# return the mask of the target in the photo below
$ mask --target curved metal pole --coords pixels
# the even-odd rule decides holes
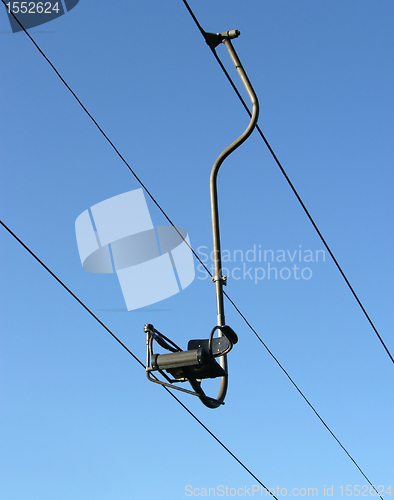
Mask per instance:
[[[231,42],[230,38],[235,38],[240,34],[238,30],[221,34],[221,40],[225,45],[231,57],[241,79],[250,97],[253,107],[251,120],[247,128],[242,135],[222,152],[217,159],[212,169],[210,179],[210,187],[211,209],[213,236],[213,245],[215,260],[215,275],[211,280],[215,282],[216,288],[217,316],[218,326],[225,326],[225,321],[223,295],[223,284],[226,279],[222,274],[220,237],[217,186],[217,178],[218,172],[224,160],[248,138],[251,134],[256,125],[259,113],[259,105],[257,97]],[[223,401],[227,391],[228,377],[222,377],[218,397],[218,407]],[[220,358],[220,364],[227,374],[227,356],[225,355]],[[206,405],[212,408],[217,406]],[[220,35],[212,35],[217,38]],[[219,336],[223,335],[219,330]]]

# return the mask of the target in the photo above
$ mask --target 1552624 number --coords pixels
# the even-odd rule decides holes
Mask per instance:
[[[52,4],[52,2],[29,2],[24,1],[20,2],[10,2],[6,4],[7,9],[8,13],[12,13],[16,14],[20,13],[25,14],[27,13],[32,14],[50,14],[54,12],[59,13],[59,2]]]
[[[387,495],[391,497],[392,492],[391,485],[385,487],[382,485],[377,486],[365,485],[343,485],[339,487],[341,492],[341,496],[359,496],[363,497],[378,496],[382,497],[383,495]]]

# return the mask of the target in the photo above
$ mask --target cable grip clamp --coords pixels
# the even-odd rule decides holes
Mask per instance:
[[[227,276],[225,275],[221,276],[212,276],[211,278],[211,282],[215,283],[217,281],[222,281],[223,283],[223,285],[227,285]]]

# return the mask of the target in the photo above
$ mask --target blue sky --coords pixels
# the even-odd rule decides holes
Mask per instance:
[[[191,488],[249,488],[257,483],[160,387],[149,383],[142,368],[2,228],[1,394],[0,497],[6,500],[75,500],[182,499]],[[393,324],[393,116],[393,3],[388,0],[271,0],[243,2],[189,2],[205,31],[241,30],[241,37],[233,42],[260,99],[260,125],[392,353],[394,349]],[[187,229],[192,246],[204,257],[212,248],[209,196],[209,174],[217,155],[245,129],[249,119],[180,0],[169,2],[117,2],[115,7],[82,0],[70,13],[29,31],[175,224]],[[297,262],[311,270],[311,279],[250,279],[243,267],[268,270],[268,261],[246,263],[247,250],[272,250],[274,254],[323,250],[322,244],[260,137],[256,133],[224,163],[218,178],[222,244],[232,257],[227,292],[372,482],[393,489],[393,365],[329,257],[317,262]],[[0,17],[2,47],[1,98],[1,219],[59,276],[142,361],[145,357],[144,323],[150,322],[184,348],[189,339],[206,336],[216,323],[215,286],[196,269],[196,280],[183,292],[152,306],[127,313],[116,276],[86,273],[81,266],[73,226],[78,215],[98,202],[140,187],[24,33],[12,34],[5,11]],[[319,497],[333,485],[333,498],[341,498],[341,485],[363,485],[367,483],[228,302],[225,317],[241,339],[229,356],[230,384],[225,406],[212,412],[193,396],[179,397],[268,487],[286,488],[289,496],[295,488],[318,488]],[[238,85],[237,75],[223,45],[216,50]],[[155,226],[168,223],[149,199],[148,206]],[[278,272],[294,263],[275,261]]]

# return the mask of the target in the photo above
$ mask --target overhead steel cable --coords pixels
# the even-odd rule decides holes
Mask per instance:
[[[32,42],[36,48],[48,63],[65,86],[69,91],[100,132],[110,145],[121,160],[127,167],[137,181],[146,192],[150,198],[162,214],[171,225],[186,244],[200,263],[209,274],[211,277],[212,275],[207,267],[183,236],[156,200],[143,182],[117,148],[95,119],[75,93],[50,60],[20,22],[16,17],[11,10],[12,15],[21,27],[24,32]],[[5,6],[6,6],[5,0],[1,0]]]
[[[128,163],[115,146],[97,122],[89,112],[46,55],[15,16],[14,17],[22,29],[30,39],[40,53],[50,65],[62,82],[71,93],[82,108],[87,114],[95,125],[136,179],[145,190],[151,199],[166,219],[175,229],[191,250],[196,258],[204,268],[208,274],[212,277],[211,273],[207,267],[192,248],[183,237],[174,224]],[[238,313],[244,320],[248,326],[267,350],[298,391],[309,405],[342,448],[355,464],[359,470],[380,497],[378,492],[366,475],[362,471],[355,461],[336,437],[308,400],[283,367],[249,323],[239,309],[226,293],[224,293]],[[197,24],[201,32],[205,34],[204,30],[201,27],[193,13],[193,18]],[[234,89],[238,92],[234,84]],[[190,6],[188,9],[191,12]],[[5,4],[4,0],[1,1]],[[185,0],[182,1],[186,4]]]
[[[346,454],[369,484],[382,499],[376,488],[369,479],[355,460],[350,454],[341,442],[326,423],[315,408],[301,390],[295,382],[287,371],[265,343],[259,335],[229,296],[224,292],[227,298],[241,317],[252,331],[267,351],[277,364],[311,409],[333,438]]]
[[[258,124],[257,123],[256,129],[263,140],[290,187],[303,209],[333,261],[346,283],[351,292],[375,333],[392,362],[394,363],[394,359],[389,350],[355,291],[322,234],[289,177]],[[211,50],[214,56],[242,104],[251,118],[252,114],[243,98],[237,88],[234,82],[221,61],[214,47],[209,42],[206,36],[207,34],[201,26],[192,10],[186,0],[182,0],[192,18]]]
[[[65,283],[58,278],[45,264],[9,227],[0,219],[0,223],[9,233],[40,265],[62,286],[83,308],[105,329],[126,351],[145,369],[145,365],[137,357],[96,315],[84,304],[82,300],[77,297]]]
[[[94,318],[132,357],[135,361],[145,369],[146,368],[143,362],[115,335],[93,312],[77,295],[73,293],[71,289],[30,249],[1,219],[0,223],[17,242],[43,267],[68,293]],[[166,387],[162,386],[193,418],[221,447],[240,465],[242,466],[244,470],[258,482],[272,498],[279,500],[246,465],[220,440],[195,414],[179,399]]]

